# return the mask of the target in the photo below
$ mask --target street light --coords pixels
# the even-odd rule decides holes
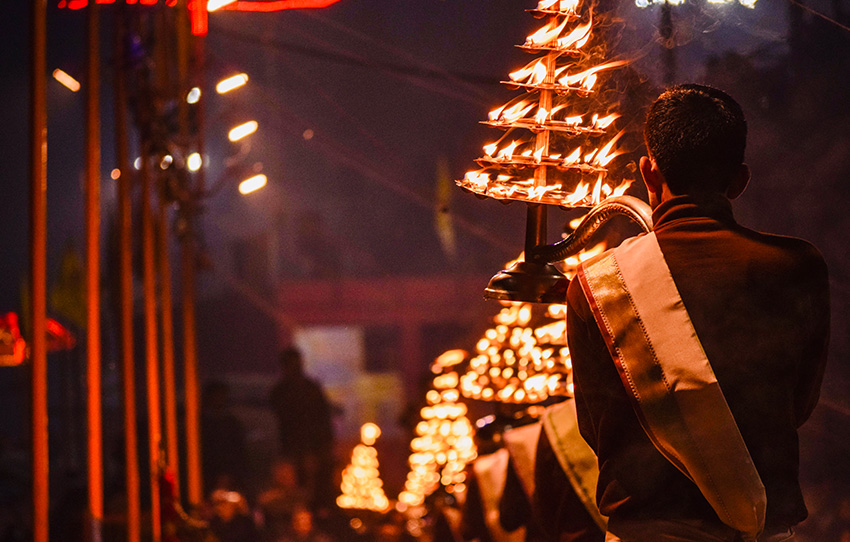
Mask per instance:
[[[221,80],[216,86],[216,90],[219,94],[223,94],[245,85],[249,79],[246,73],[240,73]]]
[[[257,131],[258,125],[257,121],[251,120],[235,127],[230,130],[228,134],[228,139],[232,142],[238,141]]]
[[[57,69],[52,72],[53,78],[73,92],[79,91],[81,87],[80,83],[69,74],[60,69]]]
[[[197,152],[192,152],[187,158],[187,167],[190,171],[194,172],[198,171],[201,167],[203,162],[201,155]]]
[[[267,184],[267,176],[263,174],[257,174],[242,181],[239,185],[239,192],[244,195],[249,194],[263,187]]]
[[[201,94],[201,90],[197,87],[193,87],[188,93],[186,99],[187,103],[192,104],[196,104],[200,100]]]

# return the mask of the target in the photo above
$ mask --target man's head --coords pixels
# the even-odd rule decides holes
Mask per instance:
[[[289,347],[282,351],[279,360],[281,369],[285,378],[293,378],[303,374],[303,363],[301,353],[296,347]]]
[[[641,168],[653,205],[671,195],[693,195],[722,194],[732,200],[743,192],[749,177],[749,171],[744,162],[747,128],[743,112],[739,104],[725,92],[706,86],[690,84],[674,87],[664,92],[651,106],[647,116],[644,132],[649,157],[641,158]]]

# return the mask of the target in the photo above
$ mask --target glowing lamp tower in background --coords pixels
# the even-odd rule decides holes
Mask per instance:
[[[493,319],[493,326],[487,330],[475,346],[475,354],[469,361],[468,368],[459,381],[459,389],[463,396],[470,399],[520,404],[531,404],[543,402],[551,396],[573,396],[571,361],[566,341],[566,306],[562,304],[537,305],[530,303],[517,303],[503,302],[504,306]],[[568,278],[572,278],[579,263],[602,252],[606,246],[603,242],[558,264]]]
[[[353,450],[350,464],[343,470],[341,488],[342,493],[337,499],[337,505],[341,508],[364,510],[383,512],[389,508],[389,502],[384,492],[378,468],[377,452],[373,446],[381,432],[379,427],[373,423],[365,423],[361,429],[361,442]]]
[[[477,450],[473,440],[473,427],[466,415],[466,405],[459,402],[460,396],[458,389],[461,368],[468,356],[464,350],[449,350],[436,359],[431,368],[434,375],[432,389],[426,393],[427,406],[421,408],[421,420],[416,427],[416,437],[411,441],[410,468],[404,488],[398,498],[400,509],[421,507],[427,497],[442,486],[450,494],[462,494],[466,488],[466,465],[477,457]]]
[[[490,113],[486,123],[505,132],[501,138],[484,146],[484,155],[477,159],[480,169],[469,172],[456,184],[477,195],[504,201],[522,201],[528,205],[525,244],[525,261],[519,261],[493,278],[485,292],[486,297],[503,300],[554,303],[564,302],[567,280],[551,263],[579,251],[583,233],[561,246],[570,254],[552,253],[546,246],[546,205],[552,205],[567,209],[598,207],[605,200],[616,199],[610,208],[637,207],[626,213],[644,224],[649,220],[648,208],[633,198],[620,198],[632,181],[613,181],[608,178],[608,166],[620,153],[616,144],[624,132],[616,130],[617,113],[591,99],[599,78],[611,70],[624,65],[624,61],[605,61],[586,51],[593,37],[595,20],[592,9],[580,10],[579,0],[541,0],[531,14],[546,21],[545,25],[529,36],[520,48],[535,55],[535,59],[512,73],[504,84],[523,93]]]

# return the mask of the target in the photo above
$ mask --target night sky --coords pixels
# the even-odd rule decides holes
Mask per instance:
[[[243,199],[228,182],[207,204],[203,233],[212,264],[226,267],[231,232],[250,230],[255,216],[272,210],[292,222],[300,216],[319,216],[346,272],[372,275],[471,272],[490,275],[522,248],[524,207],[481,200],[453,188],[449,204],[455,223],[459,255],[453,259],[444,254],[433,224],[438,163],[444,163],[452,180],[472,169],[482,146],[500,135],[479,124],[488,111],[515,96],[497,82],[530,59],[515,46],[541,24],[523,11],[537,2],[511,0],[342,0],[328,9],[264,14],[225,12],[212,14],[208,48],[208,85],[235,71],[246,71],[252,78],[237,106],[208,91],[210,179],[221,178],[223,156],[230,152],[222,134],[236,115],[258,118],[261,128],[250,152],[270,178],[270,187]],[[760,0],[753,11],[737,5],[715,6],[696,0],[676,10],[678,81],[713,83],[739,99],[749,119],[750,137],[747,158],[753,172],[751,187],[735,205],[739,221],[749,227],[808,239],[822,250],[830,267],[833,292],[833,344],[821,409],[850,412],[848,356],[850,352],[850,256],[847,249],[850,161],[850,74],[850,32],[807,14],[790,24],[790,2]],[[0,261],[0,312],[20,309],[20,285],[27,268],[28,128],[28,2],[5,2],[0,20],[0,167],[2,246]],[[83,92],[74,94],[48,78],[48,206],[49,273],[54,273],[62,250],[69,242],[82,246]],[[601,3],[615,8],[608,18],[617,40],[608,54],[633,60],[631,82],[654,96],[661,87],[660,47],[657,42],[658,8],[640,9],[626,1]],[[85,14],[59,10],[50,2],[48,70],[59,67],[83,80]],[[109,10],[104,18],[103,174],[104,231],[114,204],[114,186],[107,175],[114,166],[111,121]],[[850,2],[808,0],[807,4],[847,24]],[[637,161],[642,150],[636,144],[623,163]],[[202,285],[215,289],[215,274],[209,274]],[[558,212],[551,221],[561,224],[565,215]],[[209,340],[199,328],[199,341]]]

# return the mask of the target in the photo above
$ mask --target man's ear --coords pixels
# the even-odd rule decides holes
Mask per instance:
[[[653,194],[659,201],[663,191],[663,178],[654,161],[646,156],[640,158],[639,167],[643,180],[651,197]]]
[[[745,191],[751,176],[749,168],[746,164],[741,164],[736,171],[725,194],[729,200],[733,200],[740,196]]]

